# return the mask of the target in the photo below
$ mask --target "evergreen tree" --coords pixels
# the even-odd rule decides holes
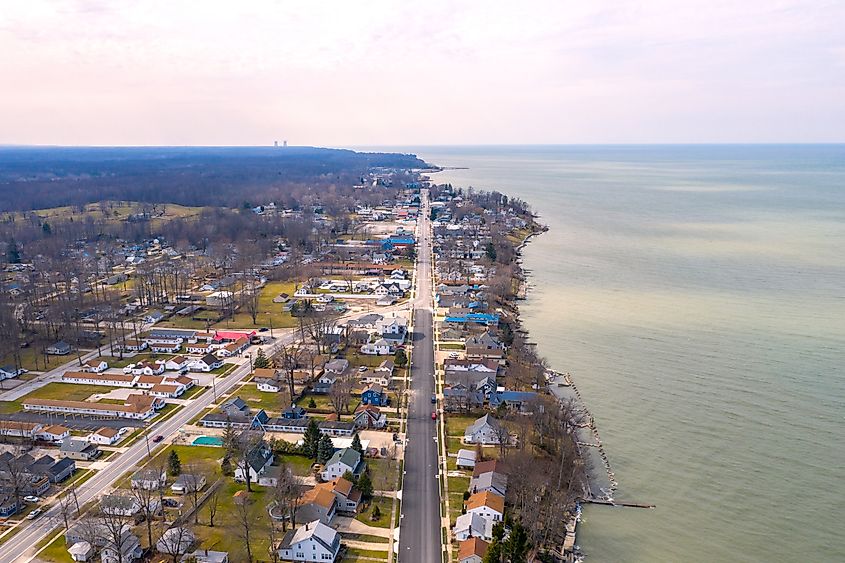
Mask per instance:
[[[381,511],[378,505],[375,505],[372,510],[371,513],[371,517],[370,515],[371,520],[375,522],[379,520],[381,516]]]
[[[50,225],[47,221],[42,224],[42,229],[43,233],[45,236],[49,236],[52,234],[52,230]]]
[[[230,476],[234,475],[234,472],[230,457],[227,454],[223,459],[221,465],[221,471],[224,476]]]
[[[488,242],[485,251],[487,256],[490,261],[495,262],[497,257],[497,252],[495,247],[492,242]]]
[[[222,444],[226,453],[224,457],[230,457],[237,454],[238,449],[238,435],[233,426],[227,418],[227,423],[222,438]]]
[[[316,459],[318,455],[319,445],[321,437],[321,434],[315,419],[311,418],[306,429],[303,441],[303,448],[306,456],[312,459]]]
[[[168,474],[171,476],[177,476],[181,474],[181,462],[178,455],[175,450],[171,450],[168,459]]]
[[[21,262],[20,252],[17,244],[15,239],[11,239],[7,246],[6,258],[8,263],[12,264],[16,264]]]
[[[512,563],[526,563],[527,559],[527,555],[530,548],[530,544],[527,533],[523,526],[517,522],[512,528],[508,538],[502,542],[502,550],[506,560]]]
[[[396,351],[394,359],[395,364],[400,368],[404,368],[408,363],[408,359],[405,350],[400,348]]]
[[[342,477],[346,480],[350,482],[354,485],[358,482],[356,478],[352,472],[348,470],[346,470],[343,475]]]
[[[311,397],[308,404],[308,408],[311,409],[316,409],[317,405],[316,402],[313,397]]]
[[[317,457],[317,463],[325,464],[332,456],[334,452],[334,447],[331,438],[327,435],[322,435],[319,441]]]
[[[359,454],[363,455],[363,447],[358,434],[356,433],[353,438],[351,445],[351,448],[358,452]]]
[[[272,367],[271,361],[267,358],[263,350],[264,349],[259,349],[255,359],[253,365],[255,369],[267,369]]]
[[[373,486],[369,476],[366,472],[362,474],[358,480],[357,485],[362,494],[362,497],[367,500],[373,497]]]

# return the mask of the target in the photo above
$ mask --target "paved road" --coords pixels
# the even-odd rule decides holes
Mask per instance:
[[[424,193],[418,236],[417,298],[415,302],[414,325],[414,344],[411,371],[411,395],[409,405],[407,435],[408,442],[405,452],[405,473],[402,495],[402,520],[400,525],[399,550],[398,558],[401,563],[431,563],[441,561],[440,510],[439,482],[437,478],[438,466],[436,443],[436,421],[430,418],[434,407],[429,400],[434,390],[434,359],[432,322],[430,229],[427,193]]]

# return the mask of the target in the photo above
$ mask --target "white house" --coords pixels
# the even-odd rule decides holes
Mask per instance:
[[[489,491],[472,494],[465,504],[467,514],[477,514],[483,518],[497,522],[503,520],[504,510],[504,497]]]
[[[224,361],[212,354],[208,354],[200,359],[196,359],[189,364],[189,369],[192,371],[209,372],[222,366]]]
[[[336,561],[340,547],[340,536],[335,530],[319,521],[319,519],[305,524],[294,530],[290,530],[283,538],[278,551],[280,559],[297,562],[314,561],[332,563]]]
[[[256,386],[259,391],[277,393],[281,390],[282,386],[281,382],[277,379],[273,378],[255,378],[255,382]]]
[[[111,445],[119,441],[122,436],[121,430],[108,427],[103,427],[88,435],[86,439],[90,443],[101,445]]]
[[[37,431],[36,438],[50,442],[56,443],[60,442],[69,436],[70,436],[70,430],[64,426],[58,425],[52,425]]]
[[[178,355],[169,359],[164,362],[164,366],[165,370],[172,371],[180,371],[187,368],[191,360],[184,356]]]
[[[494,522],[483,517],[478,514],[468,512],[457,517],[455,525],[453,529],[453,534],[458,541],[464,541],[471,537],[477,537],[487,541],[492,540],[492,530]]]
[[[394,349],[392,344],[383,338],[380,338],[374,342],[368,343],[362,346],[360,350],[362,354],[373,355],[389,355],[393,353]]]
[[[91,359],[84,362],[82,368],[81,366],[80,371],[85,372],[100,373],[106,371],[109,367],[107,362],[101,359]]]
[[[470,469],[474,468],[476,459],[476,452],[472,450],[464,449],[459,449],[457,453],[457,459],[456,466],[459,468],[463,468]]]
[[[273,462],[273,454],[267,444],[263,442],[255,447],[246,457],[247,461],[246,468],[248,470],[250,482],[258,482],[259,479]],[[243,464],[237,462],[234,478],[238,482],[246,482],[246,475]]]
[[[471,425],[466,428],[464,436],[464,442],[469,444],[496,445],[500,444],[500,425],[498,421],[490,415],[488,414],[478,419]]]
[[[331,458],[327,461],[321,474],[324,481],[329,481],[338,477],[342,477],[348,471],[357,476],[362,473],[366,465],[363,461],[361,455],[355,450],[351,448],[344,448],[335,452]]]

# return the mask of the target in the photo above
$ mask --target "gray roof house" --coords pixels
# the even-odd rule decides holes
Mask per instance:
[[[324,481],[329,481],[337,477],[342,477],[346,471],[350,471],[353,475],[357,476],[361,474],[365,468],[366,464],[359,453],[355,450],[351,448],[345,448],[335,452],[331,458],[327,461],[321,474]]]
[[[60,450],[61,456],[77,460],[82,460],[87,461],[98,457],[101,453],[97,446],[86,441],[67,438],[62,443]]]
[[[464,436],[464,442],[471,444],[479,443],[483,445],[497,445],[500,443],[499,432],[501,426],[497,420],[489,414],[486,414],[478,419],[471,425],[466,428]]]

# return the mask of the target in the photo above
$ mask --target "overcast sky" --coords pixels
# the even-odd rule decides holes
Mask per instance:
[[[234,1],[2,0],[0,18],[0,144],[261,145],[285,139],[291,144],[336,146],[361,145],[696,142],[845,142],[845,2],[817,0],[675,0],[638,2],[489,0],[459,2],[421,1]]]

